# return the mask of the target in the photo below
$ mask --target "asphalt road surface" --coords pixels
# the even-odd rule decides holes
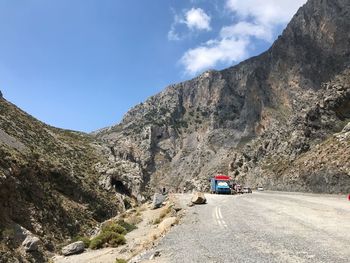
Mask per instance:
[[[270,192],[255,192],[250,194],[232,196],[224,195],[206,195],[208,201],[206,205],[200,205],[189,208],[182,224],[173,228],[159,243],[156,247],[142,256],[141,262],[145,261],[156,252],[160,252],[160,256],[155,258],[151,262],[243,262],[327,262],[346,263],[350,262],[350,203],[345,196],[304,194],[296,193]],[[191,198],[188,194],[181,197],[186,202]]]

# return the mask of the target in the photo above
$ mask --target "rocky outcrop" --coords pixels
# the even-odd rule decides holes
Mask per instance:
[[[131,109],[118,125],[100,130],[91,135],[53,128],[38,121],[2,98],[0,100],[0,205],[1,249],[1,259],[5,262],[22,261],[21,244],[29,234],[23,234],[25,229],[41,240],[44,249],[54,252],[58,243],[82,233],[87,233],[92,227],[124,210],[131,202],[142,201],[164,188],[168,191],[204,191],[209,189],[208,179],[217,173],[229,174],[239,183],[254,186],[262,186],[267,189],[337,193],[350,191],[349,143],[350,101],[349,89],[350,77],[350,4],[348,0],[309,0],[297,13],[282,34],[267,52],[222,71],[208,71],[191,80],[168,87],[163,91]],[[46,262],[47,258],[39,253],[27,253],[28,260],[34,262]]]
[[[27,236],[25,240],[23,241],[22,245],[25,251],[28,252],[37,251],[40,243],[40,239],[38,237],[32,236]]]
[[[83,241],[78,241],[73,243],[72,243],[62,248],[62,254],[65,256],[76,254],[82,253],[84,251],[85,247],[85,246]]]
[[[161,194],[157,193],[155,193],[153,197],[152,205],[152,209],[155,209],[160,208],[165,200],[165,196]]]
[[[330,82],[323,85],[323,89],[318,91],[314,104],[305,108],[302,112],[297,113],[284,125],[270,127],[263,135],[246,145],[242,151],[233,155],[233,160],[230,164],[230,174],[238,180],[253,186],[263,185],[267,188],[279,190],[325,192],[336,193],[350,191],[349,182],[350,176],[349,161],[347,153],[349,145],[347,138],[347,129],[350,118],[350,68],[338,75]]]
[[[325,140],[333,133],[341,131],[344,120],[349,119],[347,112],[347,98],[343,90],[327,88],[327,83],[338,76],[347,76],[343,72],[350,64],[350,37],[349,2],[345,0],[310,0],[297,13],[282,34],[269,50],[236,66],[220,71],[208,71],[193,79],[179,84],[169,86],[163,91],[131,109],[124,117],[120,124],[97,132],[95,136],[110,147],[114,159],[106,167],[114,167],[122,162],[124,169],[130,169],[129,178],[139,178],[132,187],[137,188],[139,192],[150,196],[153,190],[163,186],[176,191],[184,189],[208,190],[208,178],[217,173],[230,173],[243,183],[263,183],[273,189],[313,191],[307,183],[293,189],[293,183],[275,183],[277,176],[266,177],[261,175],[263,168],[271,163],[274,167],[290,166],[290,159],[294,160]],[[335,187],[324,190],[338,192],[347,190],[341,187]],[[267,152],[273,152],[279,158],[273,158],[270,162]],[[335,114],[326,107],[339,107]],[[115,176],[119,177],[126,172],[116,171]],[[326,96],[322,103],[319,96]],[[284,166],[279,166],[277,162],[283,162]]]

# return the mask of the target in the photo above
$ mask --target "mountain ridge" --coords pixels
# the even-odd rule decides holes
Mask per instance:
[[[0,199],[5,201],[0,204],[0,263],[16,258],[24,261],[47,260],[48,252],[56,252],[61,244],[79,234],[92,234],[92,229],[106,219],[124,211],[127,206],[147,200],[153,193],[164,187],[169,191],[208,191],[208,179],[217,173],[229,174],[236,182],[254,187],[261,186],[273,190],[281,190],[332,193],[350,193],[350,18],[350,2],[346,0],[309,0],[297,13],[282,34],[266,52],[223,70],[210,70],[188,81],[172,85],[128,111],[119,124],[88,134],[55,128],[40,122],[0,96]],[[42,245],[38,253],[31,254],[23,252],[21,243],[28,233],[41,238]]]
[[[251,58],[232,67],[219,71],[208,71],[188,81],[169,86],[164,90],[131,109],[119,124],[97,134],[96,137],[106,142],[123,156],[131,156],[130,160],[138,165],[143,186],[157,185],[161,182],[174,188],[182,188],[186,181],[185,175],[189,178],[198,178],[201,183],[191,181],[189,188],[198,188],[214,173],[220,171],[229,173],[230,160],[221,161],[225,154],[231,155],[230,151],[235,151],[235,147],[263,134],[269,125],[286,125],[290,117],[317,102],[317,94],[322,88],[321,84],[329,81],[344,70],[349,64],[349,36],[350,26],[346,19],[349,12],[349,4],[345,1],[318,1],[310,0],[296,14],[283,32],[270,49],[258,56]],[[217,151],[222,151],[218,159],[216,155]],[[150,182],[156,177],[160,177],[154,183]],[[204,156],[196,165],[199,156]],[[182,179],[177,175],[182,173]]]

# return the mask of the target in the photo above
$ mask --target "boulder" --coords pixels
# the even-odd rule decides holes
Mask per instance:
[[[22,243],[22,245],[25,251],[27,252],[36,251],[38,250],[38,246],[40,242],[40,239],[37,237],[32,235],[28,235]]]
[[[197,192],[193,194],[191,201],[194,204],[204,204],[206,203],[206,199],[203,193],[201,192]]]
[[[178,220],[177,217],[168,217],[170,218],[166,218],[159,224],[158,228],[162,234],[169,230],[172,226],[176,224]]]
[[[84,251],[85,247],[84,242],[80,241],[79,241],[72,243],[62,248],[62,253],[65,257],[66,256],[74,254],[82,253]]]
[[[156,209],[161,207],[163,202],[165,201],[165,196],[161,194],[157,193],[155,193],[153,197],[152,205],[152,209]]]
[[[344,132],[350,132],[350,122],[343,128],[342,132],[346,133]]]

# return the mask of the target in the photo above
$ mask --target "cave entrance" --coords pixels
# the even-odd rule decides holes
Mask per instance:
[[[127,187],[126,188],[122,181],[118,180],[114,178],[112,178],[111,181],[111,185],[115,188],[116,192],[126,195],[130,196],[130,192]]]

